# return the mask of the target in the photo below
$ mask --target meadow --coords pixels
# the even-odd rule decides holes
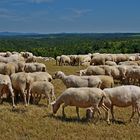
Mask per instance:
[[[104,119],[104,113],[99,120],[96,115],[94,120],[88,122],[85,118],[85,109],[80,109],[80,120],[78,120],[76,114],[75,107],[66,107],[66,119],[63,118],[61,112],[61,107],[58,111],[53,117],[51,107],[47,108],[46,103],[47,103],[46,99],[42,99],[38,105],[30,105],[27,107],[24,106],[23,103],[18,103],[16,108],[12,110],[12,106],[8,102],[4,102],[4,103],[0,105],[0,139],[3,140],[86,140],[95,140],[102,139],[106,140],[124,139],[128,140],[130,139],[134,140],[140,138],[140,127],[137,123],[138,119],[137,113],[132,122],[127,122],[131,114],[131,107],[127,108],[115,108],[114,110],[117,121],[108,125]],[[50,74],[54,74],[56,71],[60,70],[68,74],[76,74],[77,71],[84,68],[83,66],[56,66],[54,61],[42,62],[46,64],[47,69]],[[61,80],[53,80],[52,84],[53,83],[55,88],[55,92],[57,97],[65,90],[65,87]]]

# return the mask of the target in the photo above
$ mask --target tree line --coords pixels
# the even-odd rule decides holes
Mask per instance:
[[[40,36],[29,36],[27,37],[23,36],[17,37],[19,36],[11,37],[1,37],[0,40],[0,51],[19,51],[17,52],[25,51],[29,51],[33,53],[34,55],[39,56],[55,57],[59,55],[66,54],[66,55],[71,54],[83,54],[99,52],[102,53],[139,53],[140,51],[140,36],[116,36],[112,37],[113,35],[108,37],[107,35],[97,37],[94,35],[88,34],[83,35],[77,34],[79,35],[71,34],[60,34],[60,35]]]

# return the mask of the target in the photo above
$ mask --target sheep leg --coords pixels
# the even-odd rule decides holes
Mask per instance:
[[[138,124],[140,124],[140,108],[137,109],[138,113],[138,118],[139,116]]]
[[[42,96],[42,95],[41,93],[39,97],[37,97],[38,99],[37,103],[38,102],[41,100]],[[49,101],[48,104],[50,104]]]
[[[65,112],[65,107],[68,105],[63,104],[62,107],[62,114],[64,118],[66,117]]]
[[[138,124],[140,124],[140,103],[138,103],[137,106],[138,118]]]
[[[56,100],[55,94],[54,93],[54,89],[52,89],[51,93],[52,97],[51,95],[51,100],[54,100],[52,99]]]
[[[132,121],[132,117],[133,118],[136,111],[136,109],[133,105],[132,108],[132,113],[130,118],[129,121],[130,123]]]
[[[98,113],[98,119],[100,117],[101,113],[99,109],[100,108],[97,109]],[[93,108],[93,110],[92,108],[93,112],[92,116],[94,119],[94,116],[96,109]]]
[[[29,105],[31,94],[29,89],[28,94],[28,105]]]
[[[15,108],[14,95],[14,93],[12,87],[9,86],[10,94],[11,92],[12,104],[13,108]]]
[[[79,111],[79,107],[76,107],[76,111],[78,119],[80,119]]]
[[[109,115],[109,108],[107,108],[103,103],[102,106],[101,106],[103,110],[104,110],[107,115],[107,116],[106,120],[108,124],[110,124]]]
[[[47,94],[44,96],[48,99],[47,102],[48,107],[51,103],[51,100],[49,95]]]
[[[21,92],[23,96],[24,100],[25,106],[27,106],[26,93],[26,92],[22,90]]]
[[[113,105],[111,105],[111,109],[112,121],[115,121],[114,113],[113,109]]]

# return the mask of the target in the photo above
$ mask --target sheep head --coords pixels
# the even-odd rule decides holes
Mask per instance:
[[[61,71],[57,71],[59,72],[54,72],[56,73],[52,76],[53,78],[54,79],[61,79],[66,75]]]
[[[56,114],[58,109],[59,109],[60,105],[61,104],[57,104],[56,101],[54,101],[51,103],[52,107],[53,114]]]

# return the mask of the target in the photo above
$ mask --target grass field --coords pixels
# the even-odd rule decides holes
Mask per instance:
[[[127,140],[132,139],[140,139],[140,126],[137,125],[138,118],[137,113],[131,123],[128,122],[131,112],[131,107],[122,109],[123,108],[115,108],[115,115],[117,119],[116,123],[111,123],[111,125],[107,125],[107,124],[103,118],[94,120],[88,123],[85,119],[85,109],[80,109],[81,120],[77,120],[76,112],[74,107],[67,107],[66,112],[67,118],[63,120],[61,113],[61,107],[55,116],[52,116],[51,107],[47,108],[46,105],[46,100],[42,99],[39,105],[31,105],[26,107],[21,103],[17,105],[16,109],[14,111],[9,103],[5,102],[0,106],[0,140],[91,140],[102,139],[106,140],[125,139]],[[52,74],[56,71],[61,70],[67,74],[75,74],[78,70],[84,67],[68,66],[56,66],[54,62],[45,62],[49,73]],[[55,89],[56,96],[60,95],[65,89],[65,87],[61,80],[54,80],[53,82]]]

